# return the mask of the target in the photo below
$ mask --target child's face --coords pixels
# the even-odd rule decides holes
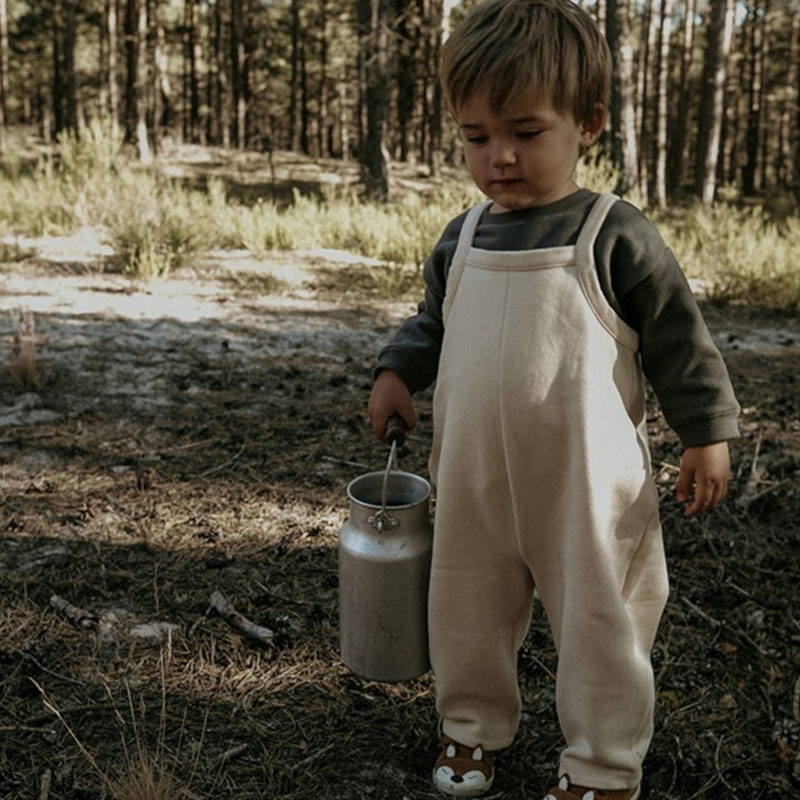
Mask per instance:
[[[513,101],[500,113],[493,111],[489,99],[489,90],[484,88],[472,95],[458,110],[457,117],[464,141],[468,169],[478,188],[494,201],[493,212],[517,210],[554,202],[577,190],[573,175],[581,147],[586,147],[593,143],[602,128],[604,110],[598,106],[595,118],[586,123],[577,123],[569,111],[565,114],[555,110],[551,102],[525,96]]]

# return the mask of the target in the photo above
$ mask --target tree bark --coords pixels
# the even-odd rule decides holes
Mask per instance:
[[[127,142],[136,142],[137,111],[136,84],[137,74],[137,51],[136,42],[137,20],[137,0],[126,0],[124,22],[124,39],[126,63],[125,98],[125,138]]]
[[[229,16],[230,0],[218,0],[215,7],[215,18],[216,78],[217,90],[216,94],[217,142],[226,148],[230,147],[231,111],[231,97],[227,65],[226,28],[226,21]]]
[[[690,120],[688,111],[690,104],[690,73],[693,62],[694,30],[694,23],[696,0],[686,0],[683,24],[683,31],[677,92],[678,101],[674,110],[670,151],[669,153],[668,190],[671,194],[678,193],[683,182],[684,166],[687,156],[688,135]]]
[[[76,8],[75,0],[63,0],[64,14],[64,36],[63,55],[66,85],[67,127],[75,134],[78,130],[78,113],[77,80],[75,66],[76,24]]]
[[[289,149],[297,152],[300,148],[301,109],[300,92],[300,0],[292,0],[291,9],[291,39],[289,113],[289,139],[288,143]]]
[[[667,160],[668,105],[667,100],[669,69],[669,56],[672,4],[671,0],[661,0],[656,90],[657,94],[656,142],[655,197],[655,204],[662,209],[667,207],[667,186],[666,182]]]
[[[365,54],[366,80],[366,135],[360,155],[363,179],[367,196],[381,202],[387,202],[389,193],[388,168],[384,145],[384,128],[386,116],[388,92],[386,71],[387,51],[386,0],[359,0],[359,16],[361,39]]]
[[[108,111],[111,121],[112,135],[115,140],[119,133],[119,100],[118,77],[118,43],[117,34],[118,0],[106,0],[107,61],[108,105]]]
[[[770,140],[775,128],[771,123],[772,92],[768,90],[769,69],[768,69],[771,39],[771,31],[773,15],[773,5],[772,0],[765,0],[762,24],[761,55],[760,60],[762,65],[760,135],[760,163],[761,185],[762,190],[769,186],[771,177],[771,161],[768,156]]]
[[[791,112],[791,104],[787,104],[784,161],[784,181],[788,184],[796,183],[800,177],[800,123],[800,15],[795,14],[792,20],[792,28],[790,50],[790,69],[786,86],[787,96],[794,99],[794,116]]]
[[[631,0],[608,0],[607,13],[608,38],[612,54],[613,72],[610,114],[611,120],[612,158],[619,170],[619,179],[614,191],[622,196],[632,191],[638,183],[638,154],[635,113],[635,86],[633,74],[633,39],[631,23]]]
[[[414,41],[412,37],[412,8],[408,0],[398,0],[396,4],[397,23],[396,28],[396,50],[395,57],[397,65],[396,78],[396,111],[398,130],[399,159],[408,162],[411,151],[409,136],[415,102],[417,60],[414,56]]]
[[[157,123],[168,129],[171,125],[172,115],[172,90],[169,77],[168,64],[168,54],[165,30],[161,17],[157,14],[155,22],[156,28],[155,37],[155,81],[154,90],[158,99],[159,113]]]
[[[644,45],[640,50],[637,92],[638,96],[637,107],[641,110],[638,128],[640,144],[639,153],[639,190],[644,204],[648,206],[650,199],[650,161],[653,147],[647,145],[653,141],[651,134],[653,115],[651,105],[653,55],[656,47],[657,31],[657,19],[653,7],[653,0],[647,0],[642,20],[642,29]]]
[[[233,91],[233,104],[235,109],[234,128],[234,138],[238,149],[244,149],[245,133],[244,115],[245,109],[242,88],[242,78],[244,55],[242,26],[244,22],[243,17],[243,7],[242,0],[232,0],[231,29],[231,80]]]
[[[52,78],[53,137],[55,137],[64,127],[64,88],[62,66],[62,8],[60,0],[53,0],[53,16],[52,23],[53,27],[52,44],[53,71]]]
[[[338,113],[340,158],[345,162],[349,161],[350,156],[349,129],[347,109],[347,85],[346,76],[343,76],[338,85],[338,91],[337,95],[338,103]]]
[[[147,32],[148,28],[147,7],[145,0],[139,0],[137,17],[136,54],[136,85],[135,89],[136,119],[136,140],[140,163],[147,165],[152,162],[152,155],[148,138],[146,114],[147,78]]]
[[[749,84],[748,91],[749,101],[746,140],[746,162],[742,173],[743,191],[747,194],[755,194],[758,183],[757,177],[762,105],[762,75],[763,65],[761,59],[762,52],[761,41],[763,37],[763,28],[759,23],[758,14],[759,8],[763,8],[763,0],[756,0],[748,18],[748,24],[752,25],[750,44],[749,73]]]
[[[327,132],[329,123],[328,118],[328,52],[329,48],[328,33],[328,0],[319,0],[320,49],[319,54],[320,61],[319,72],[319,96],[317,122],[317,149],[319,157],[323,157],[329,154],[328,139]]]
[[[7,0],[0,0],[0,153],[1,155],[5,148],[7,109],[8,77],[8,27]]]
[[[733,27],[733,17],[734,9],[733,0],[713,0],[708,32],[708,45],[698,133],[697,190],[704,206],[711,206],[715,197],[720,138],[724,110],[723,105],[727,63]]]

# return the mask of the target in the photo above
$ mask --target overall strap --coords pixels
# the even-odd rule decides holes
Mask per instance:
[[[609,193],[598,196],[579,235],[576,245],[576,258],[579,281],[583,292],[596,317],[610,335],[628,349],[634,351],[638,349],[639,340],[638,333],[620,318],[607,299],[599,281],[594,255],[594,244],[611,208],[619,199],[616,195]]]
[[[578,257],[587,256],[593,257],[593,249],[596,238],[604,223],[609,211],[619,198],[615,194],[607,193],[599,196],[592,207],[579,235],[576,245]]]
[[[474,207],[468,212],[461,229],[457,245],[449,270],[446,285],[445,295],[442,307],[442,319],[445,325],[463,272],[467,255],[473,241],[476,228],[483,212],[493,202],[489,200]]]

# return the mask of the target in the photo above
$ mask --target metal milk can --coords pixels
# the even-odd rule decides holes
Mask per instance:
[[[339,585],[341,658],[347,667],[364,678],[383,681],[399,681],[413,679],[428,671],[427,600],[433,533],[428,510],[431,485],[423,477],[397,470],[396,447],[404,441],[404,429],[391,421],[386,436],[392,446],[386,470],[367,473],[350,482],[347,488],[351,515],[341,530],[339,538]]]

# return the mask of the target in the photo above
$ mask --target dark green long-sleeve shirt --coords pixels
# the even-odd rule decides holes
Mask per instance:
[[[613,205],[595,243],[594,254],[600,283],[606,297],[618,315],[639,334],[641,363],[659,401],[667,422],[676,432],[685,448],[737,437],[739,409],[724,362],[712,340],[691,290],[674,256],[652,224],[637,208],[621,200]],[[448,273],[466,212],[453,220],[446,228],[424,267],[425,299],[419,304],[418,313],[403,324],[389,345],[381,351],[376,372],[390,368],[402,378],[412,393],[426,388],[435,380],[444,330],[441,311]],[[598,194],[582,188],[566,198],[545,206],[497,214],[483,212],[472,244],[479,249],[512,251],[573,245]]]

